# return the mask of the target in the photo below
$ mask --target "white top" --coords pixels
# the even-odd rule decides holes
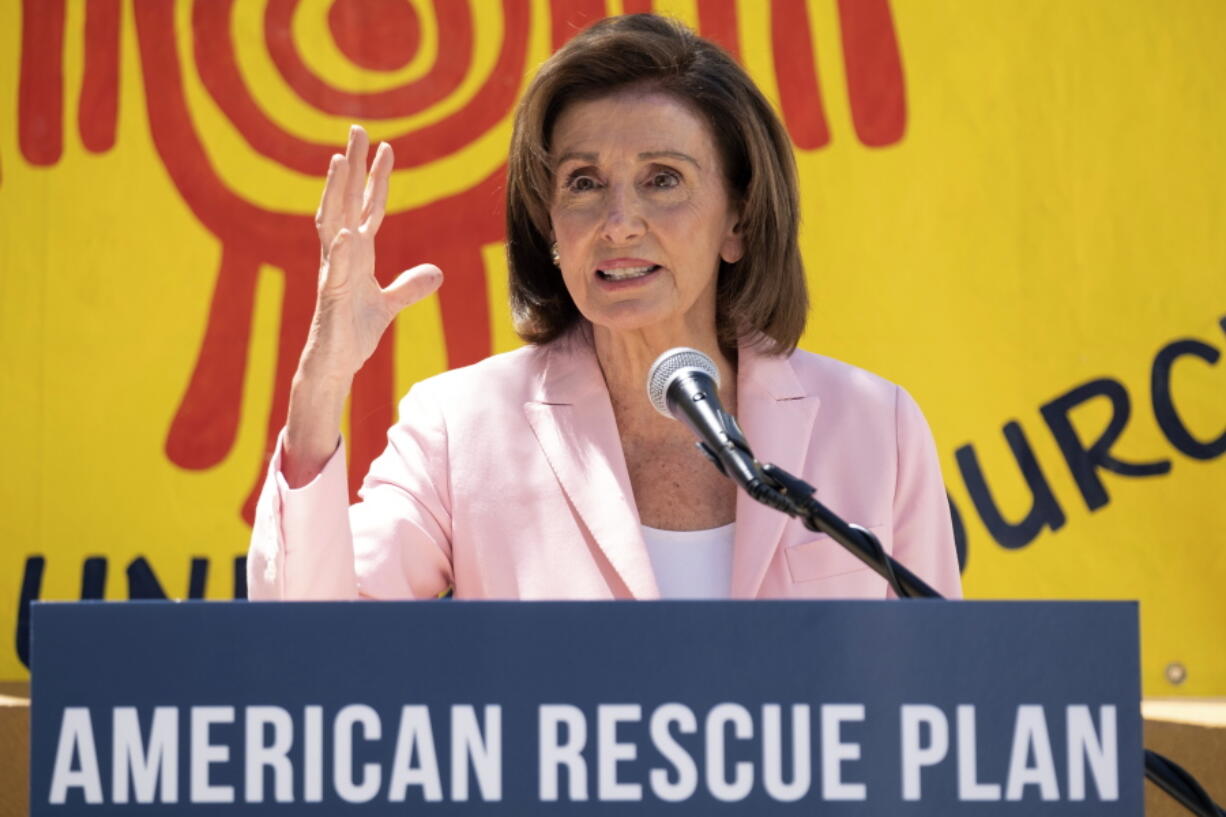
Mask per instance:
[[[662,599],[728,599],[730,595],[734,523],[713,529],[692,531],[671,531],[642,526],[642,531]]]

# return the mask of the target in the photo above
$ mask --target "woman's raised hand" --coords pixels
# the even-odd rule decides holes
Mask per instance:
[[[348,383],[374,351],[383,333],[401,309],[431,294],[442,281],[442,273],[433,265],[423,264],[404,272],[385,289],[375,279],[374,240],[385,214],[389,180],[394,162],[391,146],[383,142],[378,148],[368,179],[365,172],[369,141],[363,129],[356,125],[351,128],[346,154],[333,156],[315,222],[322,247],[316,309],[300,365],[300,374]]]
[[[442,273],[433,265],[423,264],[406,271],[384,289],[375,278],[374,240],[385,213],[389,180],[394,162],[390,144],[379,144],[368,179],[365,170],[370,141],[361,126],[352,126],[345,155],[333,155],[315,222],[322,247],[316,308],[291,391],[282,472],[292,488],[311,481],[335,450],[344,403],[354,375],[374,351],[384,332],[401,309],[431,294],[442,282]]]

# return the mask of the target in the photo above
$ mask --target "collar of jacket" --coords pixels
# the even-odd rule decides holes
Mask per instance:
[[[583,333],[574,332],[549,345],[533,397],[523,406],[528,420],[564,492],[622,582],[629,596],[640,600],[661,598],[646,548],[610,399],[593,347]],[[820,402],[817,395],[808,393],[789,357],[768,357],[749,346],[741,346],[738,356],[737,392],[738,420],[757,458],[802,476],[808,444]],[[788,517],[751,499],[738,490],[733,554],[731,598],[755,598],[778,546]],[[695,468],[711,467],[695,451]]]

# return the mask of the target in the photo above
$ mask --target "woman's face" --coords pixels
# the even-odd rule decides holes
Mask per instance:
[[[743,247],[737,227],[738,213],[729,198],[717,148],[703,118],[669,94],[627,91],[594,100],[573,103],[558,116],[551,139],[554,186],[550,213],[563,279],[580,312],[595,325],[616,331],[652,330],[710,332],[715,322],[716,283],[720,259],[730,263],[740,260]]]

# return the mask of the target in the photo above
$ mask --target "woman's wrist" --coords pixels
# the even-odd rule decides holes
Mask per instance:
[[[334,378],[313,378],[300,372],[295,375],[291,389],[288,416],[282,454],[281,472],[290,488],[299,488],[311,482],[320,472],[334,453],[340,435],[341,421],[351,381]]]

